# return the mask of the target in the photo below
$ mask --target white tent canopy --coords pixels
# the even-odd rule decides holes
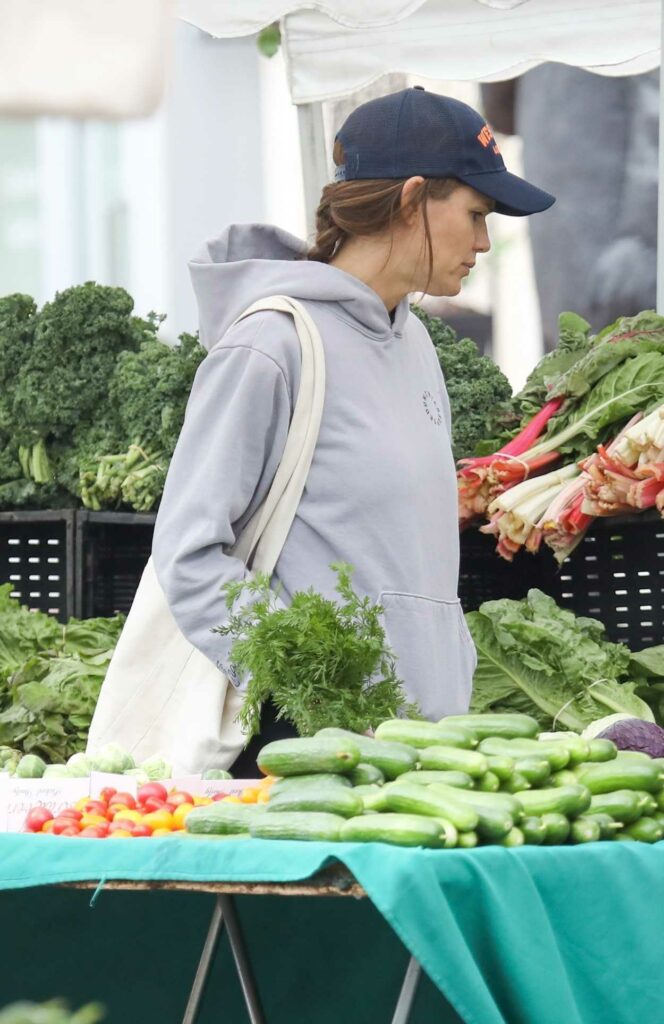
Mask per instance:
[[[296,105],[345,96],[394,71],[434,80],[485,81],[511,78],[543,62],[557,61],[607,75],[633,74],[650,70],[659,64],[660,0],[409,0],[382,0],[370,3],[342,1],[312,3],[305,0],[257,0],[239,12],[225,0],[180,0],[180,16],[214,35],[231,35],[254,31],[283,15],[283,38],[291,96]]]

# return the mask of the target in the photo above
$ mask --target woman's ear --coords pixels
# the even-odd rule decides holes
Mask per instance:
[[[420,208],[419,204],[413,202],[414,196],[423,184],[425,179],[421,176],[414,176],[406,180],[403,186],[400,199],[400,210],[402,223],[409,225],[415,222],[420,217]]]

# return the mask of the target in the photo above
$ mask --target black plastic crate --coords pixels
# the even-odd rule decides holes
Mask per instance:
[[[0,511],[0,583],[11,582],[13,595],[29,608],[51,614],[64,623],[75,613],[74,546],[76,514],[74,510],[42,511]]]
[[[626,643],[634,650],[656,644],[664,644],[664,521],[656,512],[631,517],[598,519],[569,558],[559,567],[548,547],[534,556],[521,551],[510,564],[495,553],[495,539],[471,528],[462,534],[459,594],[465,611],[474,610],[484,601],[503,597],[522,598],[531,587],[537,587],[577,614],[598,619],[605,625],[609,639]]]
[[[76,602],[77,614],[84,618],[99,616],[108,616],[129,611],[143,571],[151,553],[152,537],[156,515],[144,513],[100,512],[79,511],[77,515],[76,536]]]

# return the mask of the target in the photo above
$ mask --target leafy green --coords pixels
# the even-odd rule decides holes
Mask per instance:
[[[478,666],[474,677],[471,709],[478,712],[510,710],[531,713],[545,729],[562,728],[580,731],[592,721],[612,711],[624,712],[651,721],[654,717],[649,707],[636,693],[634,683],[625,681],[630,666],[630,652],[626,646],[606,641],[604,627],[596,620],[576,616],[539,590],[533,588],[522,601],[507,599],[485,602],[477,612],[468,613],[466,618],[478,652]]]
[[[512,392],[509,382],[493,360],[481,354],[475,342],[468,338],[459,339],[453,329],[438,318],[430,317],[419,308],[413,305],[412,311],[425,325],[434,345],[445,380],[451,408],[453,451],[456,460],[473,455],[478,442],[498,426],[502,429],[505,425],[505,415]]]
[[[35,753],[52,762],[60,762],[85,747],[90,724],[101,686],[124,621],[122,616],[106,619],[70,620],[65,626],[43,613],[29,611],[10,597],[11,584],[0,585],[0,744],[29,753]]]
[[[381,620],[382,608],[367,597],[359,597],[351,587],[351,567],[340,562],[331,567],[338,573],[337,591],[343,603],[329,600],[312,589],[294,594],[289,608],[278,607],[267,576],[258,573],[254,579],[226,584],[224,588],[228,608],[233,613],[227,625],[218,628],[216,632],[235,638],[230,653],[232,664],[240,674],[248,674],[246,698],[238,719],[251,736],[259,730],[261,704],[270,697],[278,709],[278,717],[290,720],[301,735],[313,735],[318,729],[331,725],[361,732],[404,710],[415,715],[416,707],[407,705],[396,671],[395,657],[387,645]]]

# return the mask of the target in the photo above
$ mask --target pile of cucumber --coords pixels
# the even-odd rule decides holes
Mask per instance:
[[[262,772],[277,777],[266,805],[249,805],[220,802],[192,810],[186,820],[186,830],[193,835],[245,835],[265,839],[285,839],[372,842],[445,849],[494,844],[505,846],[576,844],[604,840],[656,842],[664,837],[664,759],[652,759],[643,753],[619,751],[611,741],[599,738],[587,740],[571,732],[538,736],[538,721],[521,713],[449,716],[438,723],[399,719],[382,722],[373,738],[329,727],[311,737],[276,741],[264,746],[257,759]]]

